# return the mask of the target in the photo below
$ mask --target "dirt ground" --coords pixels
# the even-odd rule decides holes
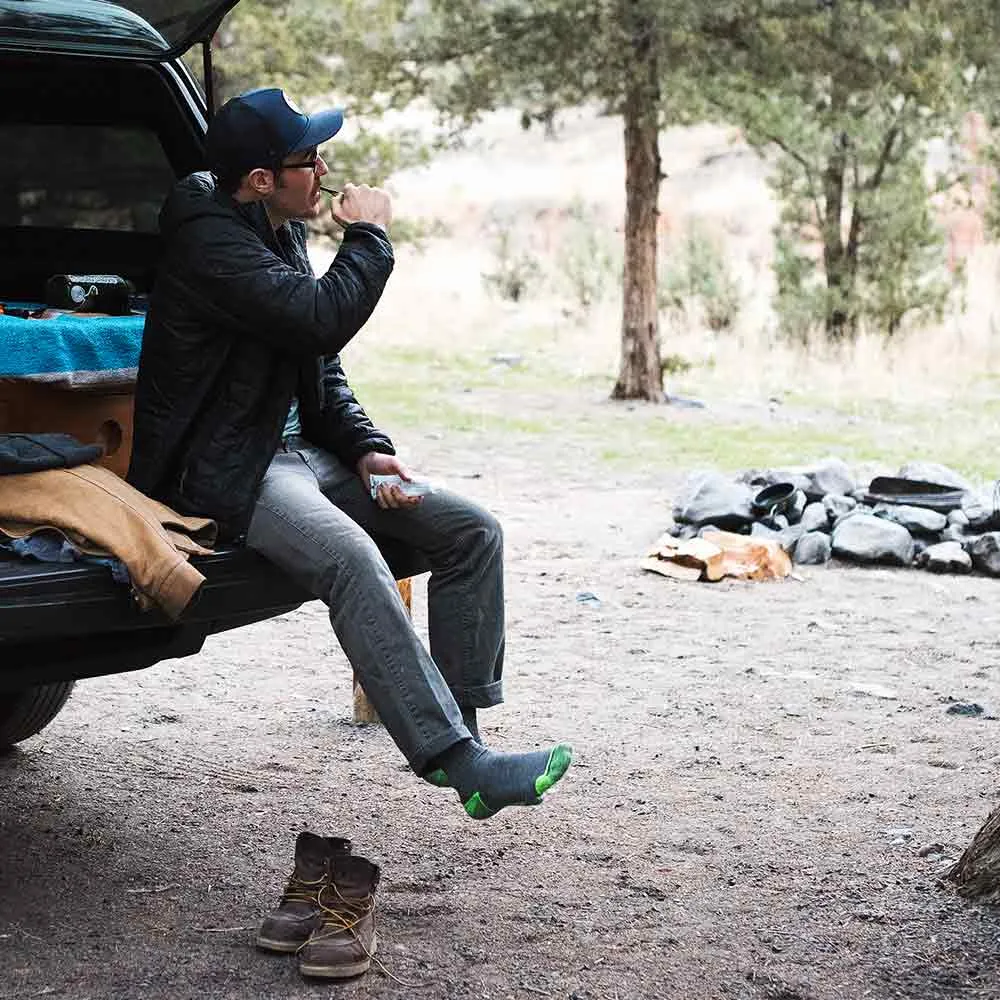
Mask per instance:
[[[483,824],[466,819],[451,794],[422,783],[406,770],[383,729],[351,725],[349,671],[319,604],[210,640],[201,656],[83,683],[49,729],[0,762],[0,998],[374,997],[749,1000],[995,997],[1000,969],[1000,913],[963,903],[937,880],[996,804],[999,721],[947,713],[951,698],[997,710],[997,582],[982,578],[935,578],[919,572],[833,567],[777,584],[679,584],[639,571],[636,560],[666,522],[675,473],[591,481],[566,453],[484,440],[457,445],[444,439],[424,443],[421,467],[497,510],[507,531],[509,610],[508,702],[484,717],[487,740],[503,748],[570,740],[577,758],[568,776],[539,809],[510,810]],[[378,909],[382,970],[342,985],[305,983],[291,959],[254,952],[251,930],[282,888],[297,830],[351,836],[357,852],[384,866]]]

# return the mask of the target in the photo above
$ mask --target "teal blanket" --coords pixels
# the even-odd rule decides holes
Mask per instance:
[[[44,319],[26,319],[0,314],[0,378],[14,378],[55,384],[72,388],[129,386],[135,381],[145,319],[144,314],[115,317],[80,314],[60,314]]]

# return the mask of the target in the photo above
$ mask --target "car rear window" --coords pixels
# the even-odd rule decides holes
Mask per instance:
[[[138,127],[44,124],[0,123],[0,227],[44,227],[156,233],[159,208],[176,178],[156,133]]]

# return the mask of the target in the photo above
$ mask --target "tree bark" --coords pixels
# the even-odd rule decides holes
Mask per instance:
[[[994,810],[957,863],[948,873],[947,877],[958,885],[958,890],[962,895],[986,902],[1000,902],[1000,805]]]
[[[623,111],[626,164],[626,201],[623,310],[620,369],[612,394],[614,399],[640,399],[657,402],[664,402],[657,310],[657,225],[661,164],[658,142],[660,94],[658,47],[655,17],[646,12],[642,0],[623,0],[622,9],[631,42],[633,58],[630,64]]]
[[[843,236],[843,219],[847,162],[846,152],[843,145],[847,137],[842,135],[837,140],[838,146],[829,155],[823,175],[824,203],[824,216],[822,228],[824,267],[828,296],[828,303],[825,322],[826,335],[829,340],[836,341],[842,340],[848,330],[850,321],[846,305],[849,300],[852,270]]]
[[[823,175],[824,215],[822,222],[823,255],[827,292],[825,331],[828,340],[840,341],[854,331],[855,319],[852,315],[852,304],[857,262],[857,234],[856,225],[860,225],[860,216],[852,213],[851,226],[854,242],[845,245],[843,229],[844,222],[850,138],[845,130],[835,132],[834,145],[828,155]],[[829,121],[835,125],[847,110],[847,87],[835,75],[830,84]],[[832,42],[838,42],[841,28],[841,10],[831,4],[830,36]]]

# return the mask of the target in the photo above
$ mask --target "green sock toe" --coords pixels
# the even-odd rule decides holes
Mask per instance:
[[[437,787],[442,788],[450,787],[450,782],[446,773],[442,769],[438,768],[424,775],[424,780],[429,783]]]
[[[551,751],[545,772],[536,779],[535,784],[536,793],[540,798],[563,777],[572,762],[572,748],[566,744],[559,744]]]

